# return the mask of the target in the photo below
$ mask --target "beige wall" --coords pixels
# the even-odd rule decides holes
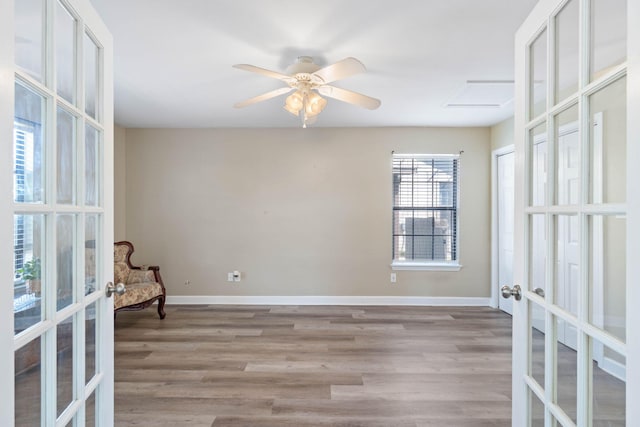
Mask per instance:
[[[507,146],[515,144],[514,137],[514,118],[512,117],[491,127],[490,133],[491,141],[491,151]]]
[[[126,240],[126,129],[115,125],[114,134],[114,241]]]
[[[312,296],[435,296],[488,297],[490,293],[490,130],[486,128],[365,128],[359,129],[267,129],[257,130],[223,129],[210,130],[150,129],[126,129],[126,237],[136,245],[135,263],[160,264],[169,295]],[[432,272],[398,271],[398,283],[390,284],[391,238],[391,154],[393,150],[404,153],[457,153],[464,149],[461,162],[460,261],[464,268],[458,272]],[[238,283],[226,282],[227,271],[240,270],[244,278]]]

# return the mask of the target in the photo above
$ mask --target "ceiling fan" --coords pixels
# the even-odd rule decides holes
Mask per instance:
[[[237,64],[232,67],[260,74],[283,81],[287,86],[257,96],[235,104],[234,107],[241,108],[291,92],[296,91],[286,98],[284,109],[296,116],[301,117],[303,126],[314,123],[319,113],[323,110],[327,103],[320,95],[363,107],[372,110],[378,108],[381,104],[380,100],[355,92],[329,85],[329,83],[366,71],[365,66],[357,59],[349,57],[325,67],[321,67],[313,62],[313,58],[308,56],[300,56],[295,63],[288,67],[285,74],[246,64]]]

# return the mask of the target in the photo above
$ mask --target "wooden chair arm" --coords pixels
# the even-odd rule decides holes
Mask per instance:
[[[136,266],[132,265],[129,267],[133,270],[146,270],[159,271],[160,267],[158,266],[145,266],[147,265],[140,266]]]

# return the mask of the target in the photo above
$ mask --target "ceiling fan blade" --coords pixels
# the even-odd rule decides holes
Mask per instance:
[[[257,96],[234,104],[234,108],[241,108],[266,100],[270,99],[289,92],[295,88],[289,87],[283,87]]]
[[[247,64],[236,64],[232,67],[264,75],[268,77],[274,78],[288,82],[296,80],[288,75],[266,69],[259,67]]]
[[[336,99],[345,102],[363,107],[372,110],[376,109],[381,105],[381,101],[377,99],[359,93],[328,85],[325,85],[318,87],[318,92],[324,96]]]
[[[350,76],[356,74],[365,72],[366,70],[365,66],[358,60],[352,57],[349,57],[321,69],[312,74],[322,79],[324,83],[330,83]]]

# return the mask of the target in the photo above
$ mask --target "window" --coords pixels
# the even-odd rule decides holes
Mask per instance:
[[[458,269],[457,229],[458,231],[459,155],[404,155],[393,154],[393,268],[412,267],[421,268]]]
[[[20,118],[14,117],[14,176],[13,191],[14,201],[18,203],[29,203],[41,200],[42,188],[41,178],[42,162],[41,126],[37,123]],[[25,273],[25,268],[36,267],[39,280],[39,250],[37,242],[41,240],[40,235],[42,231],[42,215],[16,214],[14,218],[13,240],[14,252],[14,312],[23,311],[33,306],[39,296],[39,291],[34,283],[28,284],[28,277]]]
[[[25,202],[25,193],[29,194],[25,187],[29,184],[28,176],[33,174],[33,146],[35,132],[32,125],[25,121],[17,118],[14,122],[14,201],[21,203]],[[18,271],[23,268],[25,260],[26,251],[29,242],[25,242],[25,225],[24,216],[18,215],[14,222],[14,271]],[[20,281],[15,285],[20,286]]]

